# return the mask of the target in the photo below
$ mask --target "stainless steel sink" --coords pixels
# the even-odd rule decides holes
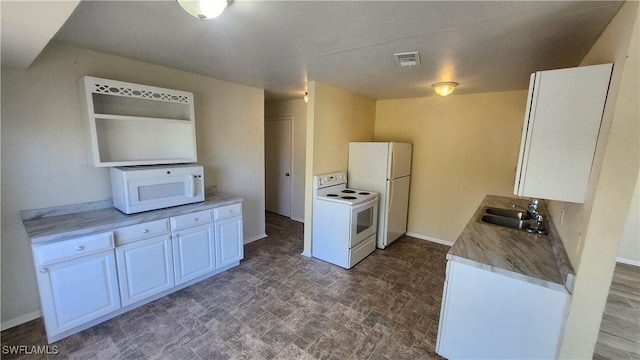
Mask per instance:
[[[515,229],[523,230],[526,225],[525,221],[516,218],[499,216],[489,215],[483,215],[480,221],[487,223]]]
[[[485,213],[491,215],[496,215],[502,217],[511,218],[513,219],[528,220],[532,218],[526,213],[528,212],[518,210],[487,207],[485,210]]]
[[[543,226],[539,229],[532,229],[533,221],[527,212],[513,209],[507,209],[487,207],[479,220],[484,223],[505,227],[524,231],[535,234],[547,234],[546,226]]]

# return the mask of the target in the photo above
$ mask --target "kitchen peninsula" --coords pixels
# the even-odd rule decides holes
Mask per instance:
[[[556,356],[575,276],[561,241],[551,221],[546,221],[548,234],[531,234],[525,231],[485,223],[481,220],[487,208],[510,209],[526,209],[529,199],[502,197],[488,194],[484,199],[447,255],[447,267],[436,352],[450,359],[475,357],[486,358],[552,358]],[[545,216],[549,213],[542,202],[539,212]]]

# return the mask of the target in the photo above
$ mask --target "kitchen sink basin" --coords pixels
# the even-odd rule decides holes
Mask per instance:
[[[488,207],[485,209],[485,213],[491,215],[495,215],[508,218],[524,220],[529,220],[530,218],[527,212],[518,210],[508,209],[496,208]]]
[[[515,218],[499,216],[491,215],[483,215],[480,221],[487,223],[515,229],[523,230],[526,225],[525,221]]]
[[[507,209],[487,207],[480,219],[481,222],[523,231],[536,234],[547,234],[546,226],[542,226],[538,229],[530,228],[534,225],[531,218],[527,212],[513,209]]]

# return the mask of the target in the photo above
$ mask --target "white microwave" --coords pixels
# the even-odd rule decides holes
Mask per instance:
[[[145,166],[111,167],[111,176],[113,206],[124,213],[129,214],[192,203],[204,201],[204,189],[203,166],[188,164],[179,165]]]

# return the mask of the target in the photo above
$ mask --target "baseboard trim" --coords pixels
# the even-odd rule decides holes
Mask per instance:
[[[640,261],[632,260],[621,258],[617,258],[616,261],[617,263],[621,263],[634,266],[640,267]]]
[[[290,218],[290,219],[295,221],[297,222],[304,223],[304,219],[303,218],[291,217]]]
[[[0,330],[3,331],[8,329],[22,324],[38,318],[42,316],[41,310],[37,310],[17,317],[3,322],[0,325]]]
[[[406,232],[406,235],[409,236],[420,239],[420,240],[424,240],[440,244],[442,245],[451,246],[453,245],[453,242],[444,240],[416,233],[410,232]]]
[[[304,251],[300,254],[307,257],[312,257],[311,251]]]
[[[265,233],[249,238],[245,238],[243,242],[245,245],[252,242],[268,237],[269,236]]]

